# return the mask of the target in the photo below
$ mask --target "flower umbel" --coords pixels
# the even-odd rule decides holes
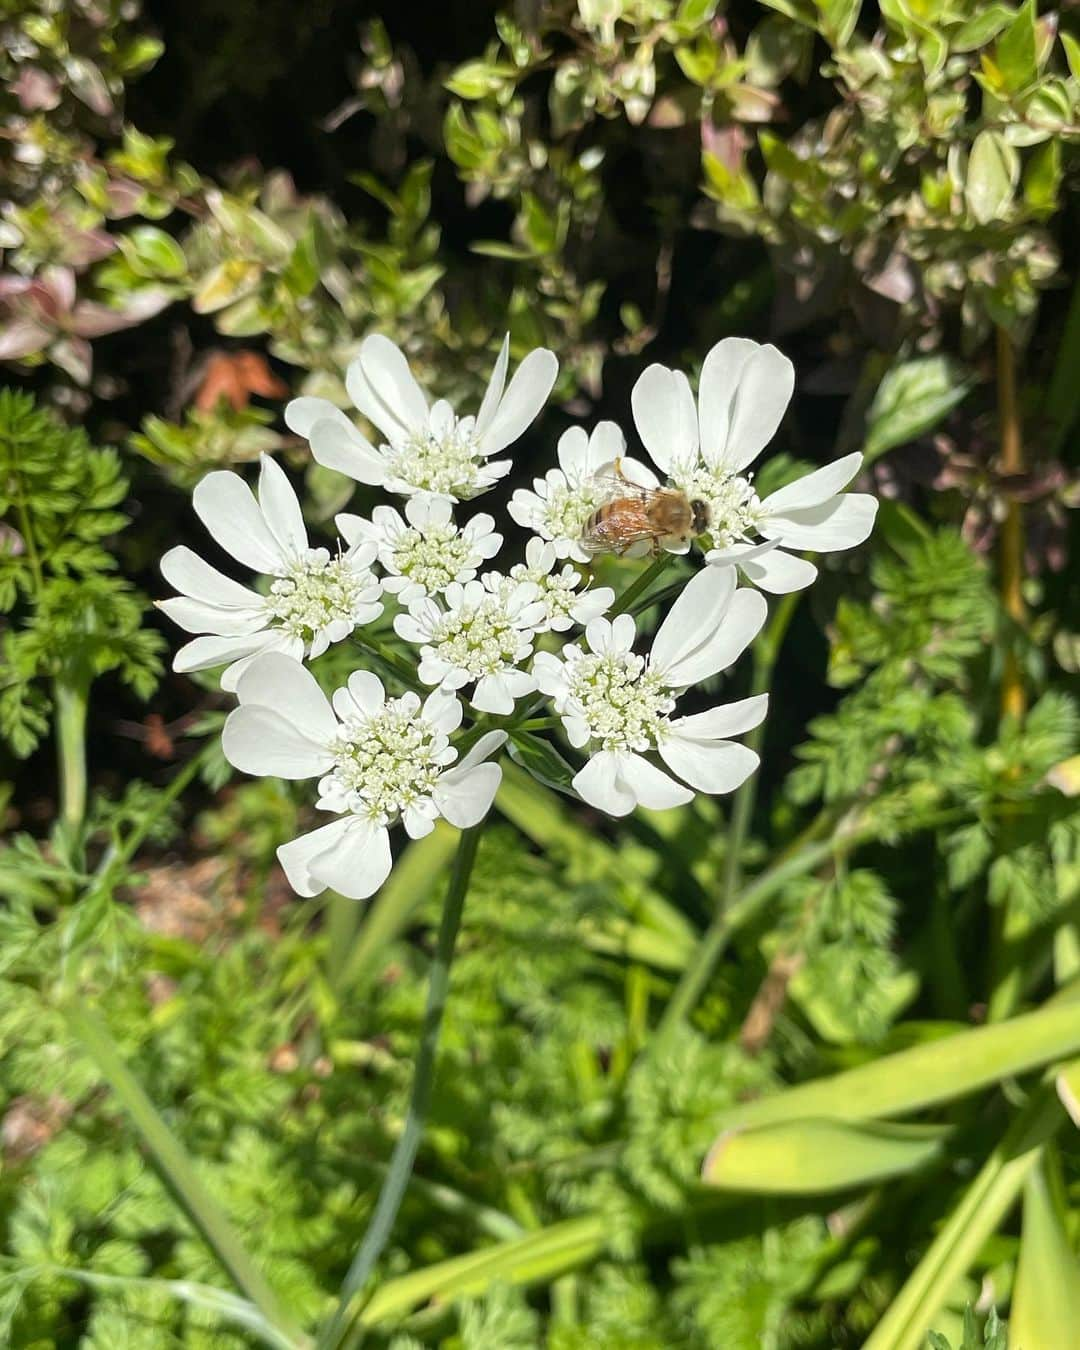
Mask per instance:
[[[546,609],[542,631],[566,631],[576,624],[583,625],[606,612],[614,601],[614,590],[609,587],[581,587],[586,578],[569,562],[555,571],[557,559],[554,545],[533,537],[526,544],[526,562],[512,565],[508,578],[492,573],[484,578],[486,585],[501,587],[504,595],[512,592],[516,584],[526,582],[536,585],[540,592],[539,599]]]
[[[736,589],[734,569],[706,569],[690,581],[662,624],[647,658],[632,652],[637,628],[629,615],[593,620],[586,629],[587,652],[567,644],[561,657],[539,652],[533,665],[540,690],[552,698],[572,747],[589,750],[589,761],[575,776],[572,784],[585,801],[617,817],[640,805],[662,810],[691,801],[694,789],[711,793],[734,791],[757,767],[756,753],[726,738],[756,726],[766,714],[767,697],[763,695],[687,717],[673,717],[679,691],[731,665],[759,632],[766,616],[766,604],[758,592]],[[665,773],[647,755],[656,754],[672,774]]]
[[[507,386],[509,336],[504,341],[477,415],[460,417],[445,399],[429,406],[427,396],[410,371],[406,357],[391,340],[375,333],[364,340],[346,375],[346,388],[356,407],[386,438],[378,447],[371,444],[345,414],[324,399],[302,398],[290,402],[284,415],[291,430],[308,438],[316,461],[361,481],[406,496],[425,492],[458,501],[470,499],[489,489],[510,470],[510,461],[489,459],[519,438],[539,413],[553,386],[558,367],[555,355],[543,348],[528,353]]]
[[[173,669],[184,672],[228,665],[222,676],[222,688],[233,690],[247,663],[259,652],[280,651],[296,660],[315,657],[382,613],[381,586],[370,570],[376,556],[376,545],[362,541],[335,557],[325,548],[310,548],[297,495],[279,465],[263,455],[257,499],[238,474],[223,470],[207,475],[195,489],[193,506],[212,537],[237,560],[273,579],[267,595],[260,595],[222,574],[187,547],[173,548],[161,560],[164,578],[180,592],[180,597],[159,602],[159,608],[188,632],[202,634],[176,652]]]
[[[465,583],[475,578],[479,566],[496,555],[502,544],[502,536],[494,531],[494,518],[481,512],[460,528],[454,522],[452,504],[446,499],[421,495],[410,498],[404,505],[404,518],[388,505],[375,507],[371,521],[347,513],[335,517],[338,528],[350,545],[369,540],[377,546],[379,562],[388,574],[383,581],[384,590],[397,594],[401,603],[407,605],[419,596],[441,594],[451,582]]]
[[[278,856],[295,891],[312,897],[328,887],[353,898],[366,898],[380,887],[392,867],[388,829],[400,819],[411,838],[429,834],[440,815],[460,829],[474,825],[487,813],[502,776],[499,766],[484,762],[506,739],[499,731],[483,736],[459,765],[449,738],[461,723],[461,702],[442,691],[434,691],[423,704],[413,692],[389,700],[378,677],[366,671],[355,672],[329,702],[310,672],[284,655],[273,653],[255,657],[237,683],[239,706],[227,719],[222,744],[228,762],[248,773],[298,779],[320,776],[318,808],[336,813],[339,819],[278,848]]]
[[[421,645],[419,672],[421,682],[453,691],[475,682],[471,703],[478,710],[499,714],[511,714],[516,699],[536,690],[533,676],[520,668],[532,653],[534,635],[546,623],[546,611],[537,586],[530,582],[518,582],[509,587],[499,573],[489,573],[482,582],[452,583],[445,591],[445,609],[431,599],[420,599],[410,604],[408,613],[395,618],[395,631],[406,640]]]
[[[746,470],[776,433],[794,389],[794,369],[775,347],[730,337],[714,345],[704,360],[696,404],[686,375],[654,363],[634,384],[632,402],[636,427],[652,459],[672,485],[708,505],[710,518],[708,562],[739,567],[751,582],[772,593],[785,593],[809,586],[818,573],[815,565],[784,550],[788,548],[827,552],[856,546],[869,535],[876,514],[877,500],[870,495],[842,492],[862,466],[861,454],[848,455],[789,484],[760,501]]]

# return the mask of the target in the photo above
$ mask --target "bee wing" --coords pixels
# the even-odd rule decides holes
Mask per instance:
[[[619,500],[626,500],[641,504],[648,504],[664,491],[662,489],[643,486],[612,472],[608,473],[603,470],[594,475],[592,481],[602,489],[604,495],[602,505]]]
[[[581,543],[586,552],[591,555],[607,552],[623,553],[632,545],[640,541],[654,539],[655,532],[642,503],[638,498],[627,495],[623,484],[619,495],[608,503],[606,509],[597,513],[586,526]]]

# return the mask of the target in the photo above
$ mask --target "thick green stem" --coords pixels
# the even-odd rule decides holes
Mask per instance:
[[[337,1309],[316,1340],[317,1350],[328,1350],[341,1345],[354,1320],[353,1302],[365,1285],[389,1239],[413,1169],[431,1099],[437,1048],[449,984],[450,968],[468,886],[483,825],[462,832],[442,914],[435,953],[430,971],[426,1008],[412,1090],[404,1127],[396,1146],[368,1228],[343,1283]]]
[[[672,561],[674,555],[664,552],[659,556],[642,572],[613,605],[610,612],[612,616],[630,611],[635,602],[645,593],[652,584],[666,569]]]
[[[758,775],[756,771],[743,783],[734,796],[726,848],[725,867],[719,907],[724,910],[736,895],[741,879],[741,855],[752,817],[756,798]],[[784,596],[754,648],[751,696],[757,696],[768,691],[783,641],[801,595],[795,592]],[[759,750],[764,734],[764,721],[744,738],[747,747],[755,751]]]
[[[86,737],[87,703],[87,686],[83,683],[70,682],[58,677],[54,687],[55,727],[61,804],[60,813],[63,822],[73,833],[79,830],[85,817],[87,789]]]

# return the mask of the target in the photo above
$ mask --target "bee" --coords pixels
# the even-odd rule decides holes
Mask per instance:
[[[621,460],[615,459],[611,475],[598,475],[598,480],[610,485],[610,495],[592,514],[583,527],[581,543],[588,554],[611,552],[621,555],[638,543],[649,541],[651,553],[656,557],[663,549],[685,546],[709,530],[711,521],[708,504],[674,488],[646,487],[629,480],[621,471]]]

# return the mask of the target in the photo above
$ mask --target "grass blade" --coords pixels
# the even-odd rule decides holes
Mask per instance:
[[[1031,1170],[1025,1181],[1022,1236],[1010,1321],[1010,1337],[1018,1347],[1039,1347],[1043,1350],[1070,1350],[1080,1336],[1080,1264],[1072,1251],[1060,1208],[1052,1192],[1045,1157],[1039,1166]]]
[[[69,1001],[61,1008],[72,1034],[81,1042],[140,1133],[161,1176],[240,1291],[254,1304],[265,1321],[282,1332],[282,1339],[300,1346],[299,1332],[286,1317],[268,1283],[255,1264],[223,1211],[205,1188],[181,1143],[175,1138],[128,1067],[103,1021],[81,1002]]]

